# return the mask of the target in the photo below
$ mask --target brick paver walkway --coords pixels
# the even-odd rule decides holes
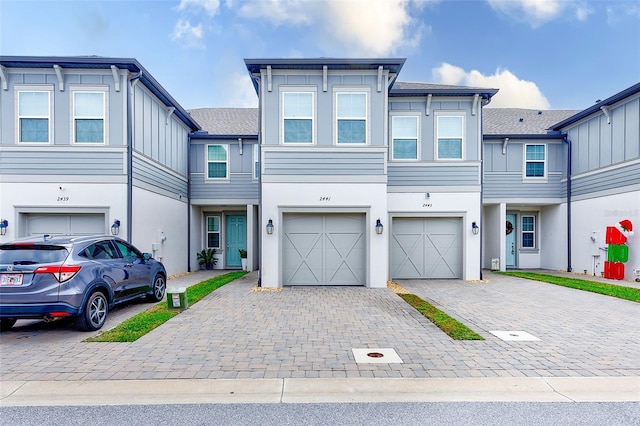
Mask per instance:
[[[221,288],[167,323],[133,343],[86,343],[82,341],[89,334],[76,332],[72,325],[56,324],[19,327],[0,336],[0,380],[85,380],[118,379],[343,377],[499,377],[640,376],[640,304],[557,286],[487,273],[488,283],[469,283],[457,280],[399,281],[401,285],[460,320],[485,337],[484,341],[453,341],[390,290],[355,287],[287,287],[279,292],[250,292],[258,275],[252,273]],[[394,348],[404,362],[400,364],[356,364],[351,348]],[[526,331],[542,340],[526,342],[505,342],[491,334],[491,330]],[[195,274],[171,280],[168,287],[185,286],[211,275],[212,271],[201,271]],[[123,318],[147,306],[141,303],[113,312]]]

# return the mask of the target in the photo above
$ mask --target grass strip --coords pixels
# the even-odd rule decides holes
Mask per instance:
[[[417,296],[413,294],[397,294],[421,313],[445,333],[455,340],[484,340],[484,338],[466,326]]]
[[[86,339],[87,342],[133,342],[182,312],[181,310],[169,310],[166,300],[126,320],[112,329],[93,337]],[[189,306],[193,305],[212,292],[224,285],[246,274],[248,271],[235,271],[209,279],[189,287],[187,291],[187,300]]]
[[[500,274],[529,279],[562,286],[596,293],[619,298],[635,302],[640,303],[640,289],[632,287],[628,287],[600,282],[569,277],[527,272],[521,272],[510,271],[506,272],[499,272]]]

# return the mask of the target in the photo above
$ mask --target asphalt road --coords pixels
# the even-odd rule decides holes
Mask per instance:
[[[27,407],[0,407],[0,425],[40,426],[64,424],[68,426],[93,424],[126,426],[145,425],[244,425],[365,425],[370,426],[431,424],[438,425],[500,425],[564,425],[635,426],[640,425],[640,403],[634,402],[612,403],[544,403],[514,402],[500,403],[454,402],[450,403],[365,403],[309,404],[238,404],[111,406]]]

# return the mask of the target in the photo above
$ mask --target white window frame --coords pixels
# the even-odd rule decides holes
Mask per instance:
[[[261,167],[260,160],[260,147],[259,143],[257,143],[253,145],[253,180],[259,180],[261,172],[260,167]]]
[[[434,158],[439,161],[464,161],[466,152],[465,148],[466,142],[466,126],[467,120],[465,111],[443,111],[436,111],[434,114]],[[439,143],[440,139],[439,132],[439,118],[458,117],[462,119],[461,138],[461,154],[460,158],[439,158]],[[447,139],[443,137],[442,139]]]
[[[50,84],[44,84],[42,85],[16,85],[14,90],[15,96],[15,115],[16,119],[15,126],[15,139],[17,144],[36,145],[47,145],[52,144],[53,140],[54,118],[54,95],[54,87]],[[48,114],[46,117],[42,116],[20,116],[20,93],[48,93]],[[21,119],[36,118],[40,119],[45,118],[48,120],[48,139],[46,142],[26,141],[21,141]]]
[[[230,153],[229,144],[206,144],[205,147],[205,153],[204,157],[205,163],[205,171],[204,169],[205,180],[210,181],[214,181],[218,182],[223,181],[229,181],[230,177]],[[219,146],[225,149],[226,154],[226,158],[225,162],[226,166],[226,177],[209,177],[209,163],[212,162],[218,163],[222,163],[222,161],[209,161],[208,157],[208,153],[209,147],[213,146]]]
[[[527,143],[523,145],[523,167],[522,172],[523,180],[530,181],[544,182],[547,181],[548,174],[547,173],[547,167],[548,149],[547,144],[541,143]],[[527,160],[527,146],[542,146],[544,150],[544,160]],[[527,176],[527,163],[543,163],[543,176]]]
[[[521,249],[526,250],[532,250],[537,248],[537,216],[534,214],[520,214],[520,245]],[[533,239],[533,247],[525,247],[524,242],[524,234],[531,234]],[[524,218],[532,218],[533,224],[533,230],[525,230],[524,223]]]
[[[404,161],[412,162],[419,161],[421,157],[421,145],[420,136],[421,132],[420,113],[416,114],[404,114],[392,115],[391,132],[391,156],[393,161]],[[398,137],[399,138],[394,137],[396,125],[395,127],[395,122],[396,118],[414,118],[416,121],[416,158],[395,158],[394,154],[395,152],[394,148],[396,139],[411,139]]]
[[[316,145],[317,137],[316,125],[317,121],[317,110],[316,106],[317,98],[317,86],[280,86],[279,90],[280,92],[280,144],[288,146],[311,146]],[[311,94],[312,102],[311,106],[312,110],[312,116],[288,117],[285,116],[285,94]],[[284,124],[286,119],[300,119],[311,120],[311,142],[285,142],[285,128]]]
[[[70,104],[71,110],[70,116],[71,118],[71,143],[75,145],[91,146],[108,145],[109,125],[108,115],[109,117],[109,105],[108,94],[109,90],[107,86],[96,86],[70,85],[71,100]],[[76,93],[98,93],[103,95],[103,116],[88,116],[76,117],[75,112],[75,97]],[[103,142],[76,142],[76,119],[103,119]]]
[[[213,214],[205,216],[205,244],[206,248],[221,249],[222,243],[222,219],[221,215],[216,215]],[[218,231],[209,231],[208,226],[209,222],[209,218],[218,218]],[[212,234],[218,234],[218,240],[219,246],[209,246],[209,237],[210,232]]]
[[[370,145],[370,125],[371,107],[370,102],[371,96],[371,92],[370,88],[366,88],[334,87],[333,91],[334,105],[333,111],[334,139],[334,145],[338,146],[353,147],[366,146]],[[363,143],[338,142],[338,132],[339,130],[338,121],[342,119],[349,120],[365,120],[365,142]],[[339,96],[346,94],[364,94],[365,96],[366,115],[363,117],[358,116],[342,117],[338,117]]]

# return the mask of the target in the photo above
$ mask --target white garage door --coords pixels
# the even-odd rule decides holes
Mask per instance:
[[[26,214],[26,236],[50,234],[51,235],[93,235],[105,233],[105,219],[104,214],[82,213],[84,214]]]
[[[393,218],[393,224],[391,250],[391,269],[393,278],[415,279],[426,278],[462,278],[462,254],[461,219],[455,218]]]
[[[365,221],[364,215],[327,214],[285,214],[284,218],[283,265],[283,285],[365,285]]]

